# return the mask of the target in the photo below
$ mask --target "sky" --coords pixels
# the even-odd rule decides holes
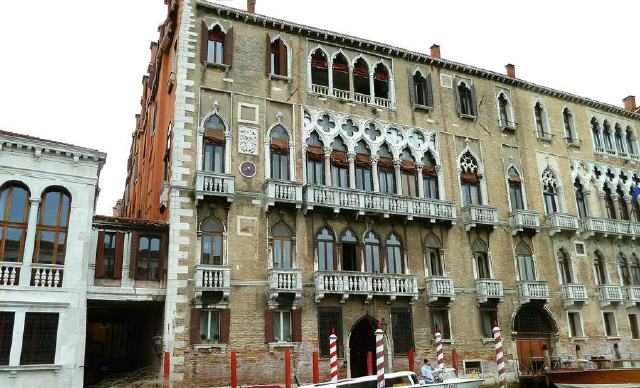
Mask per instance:
[[[426,53],[434,42],[440,45],[443,58],[503,73],[505,63],[515,63],[518,78],[619,106],[628,94],[637,95],[640,103],[640,2],[616,0],[600,1],[427,0],[365,1],[327,0],[257,0],[257,13]],[[112,206],[122,195],[126,173],[126,165],[136,113],[140,111],[141,81],[150,59],[149,43],[158,39],[157,27],[165,18],[166,7],[163,0],[31,0],[27,1],[4,1],[0,10],[0,129],[28,134],[97,149],[108,154],[100,179],[101,191],[96,212],[110,215]],[[212,1],[244,9],[246,0]]]

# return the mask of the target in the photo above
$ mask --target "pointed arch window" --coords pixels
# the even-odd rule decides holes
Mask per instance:
[[[466,81],[461,81],[458,85],[456,89],[456,99],[458,111],[458,114],[463,117],[475,117],[477,114],[477,109],[476,102],[475,91],[473,86],[468,86]]]
[[[369,148],[364,140],[360,140],[355,147],[356,157],[355,163],[356,187],[358,190],[373,191],[373,180],[371,166],[371,154]]]
[[[632,155],[633,155],[637,154],[635,146],[635,138],[633,134],[633,132],[630,126],[627,126],[626,131],[625,138],[626,142],[627,152]]]
[[[418,195],[418,183],[417,178],[416,163],[414,158],[409,149],[410,148],[404,148],[400,156],[401,162],[401,174],[402,194],[406,196],[417,197]]]
[[[269,53],[270,63],[270,74],[276,75],[284,77],[288,77],[288,49],[285,43],[279,38],[270,43],[270,49]]]
[[[386,270],[387,273],[400,274],[404,273],[404,265],[402,244],[399,238],[395,233],[391,233],[388,237],[386,241],[386,249],[387,253]]]
[[[58,188],[48,189],[43,193],[39,211],[36,232],[36,245],[35,249],[34,262],[45,264],[64,264],[65,259],[67,231],[69,218],[71,198],[67,191],[59,187]]]
[[[340,136],[337,136],[332,143],[331,164],[331,174],[332,184],[334,187],[349,188],[349,166],[347,156],[347,148],[344,142]]]
[[[381,272],[380,242],[380,240],[376,234],[372,231],[368,231],[365,235],[364,241],[365,247],[365,268],[366,272],[377,273]]]
[[[534,107],[534,112],[536,127],[536,132],[539,138],[548,138],[550,134],[547,128],[547,119],[545,110],[541,103],[537,102]]]
[[[389,98],[389,72],[387,68],[383,63],[378,63],[374,69],[374,96],[378,98],[387,99]]]
[[[318,265],[318,269],[322,271],[333,271],[337,270],[337,262],[335,252],[335,238],[332,230],[327,227],[323,227],[318,233],[316,237],[317,243]]]
[[[270,150],[271,154],[270,167],[271,168],[270,175],[272,179],[283,180],[290,180],[289,170],[290,172],[289,164],[290,162],[289,157],[290,153],[289,146],[289,136],[285,128],[281,125],[277,125],[271,129],[270,136]]]
[[[282,222],[279,222],[272,227],[273,250],[273,267],[277,269],[292,269],[292,244],[293,238],[291,230],[287,225]]]
[[[230,44],[228,35],[223,31],[219,25],[215,25],[212,29],[208,30],[207,36],[206,57],[206,62],[213,64],[224,64],[231,65],[230,61],[227,61],[226,50],[232,47],[225,47]]]
[[[328,71],[328,62],[326,53],[322,49],[318,48],[313,53],[311,57],[311,79],[313,85],[318,85],[327,87],[329,86]]]
[[[573,115],[569,108],[564,107],[563,112],[563,121],[565,133],[565,138],[568,143],[572,143],[576,139],[574,125]]]
[[[640,204],[638,203],[638,199],[633,200],[633,192],[635,188],[637,183],[631,185],[628,195],[632,197],[630,212],[630,218],[635,222],[640,222]]]
[[[213,217],[209,217],[203,224],[201,228],[202,233],[201,246],[201,264],[218,265],[224,265],[223,237],[224,229],[222,223]]]
[[[508,171],[508,175],[509,195],[510,201],[511,211],[522,210],[524,209],[524,204],[522,190],[522,184],[520,176],[518,172],[514,167],[510,167]]]
[[[338,53],[333,60],[332,67],[332,73],[333,89],[336,89],[344,91],[350,91],[349,80],[349,66],[348,61],[342,53]]]
[[[609,187],[605,186],[603,190],[604,194],[603,202],[605,210],[606,217],[611,219],[615,219],[615,217],[616,219],[614,207],[615,209],[615,204],[613,198],[611,190]]]
[[[444,272],[443,270],[442,253],[442,247],[439,239],[434,235],[430,234],[425,241],[428,276],[443,276]]]
[[[483,240],[477,239],[472,246],[474,258],[477,270],[477,275],[479,279],[486,279],[491,278],[490,263],[489,264],[488,249],[487,245]]]
[[[212,114],[207,120],[204,125],[204,156],[203,167],[204,171],[207,171],[220,173],[224,172],[225,146],[225,135],[226,127],[221,117],[217,114]]]
[[[379,158],[378,163],[379,191],[383,193],[387,193],[396,194],[396,182],[393,161],[393,156],[387,144],[385,142],[378,151]]]
[[[341,245],[342,261],[342,270],[347,271],[360,271],[359,257],[358,250],[358,246],[359,242],[356,234],[350,229],[346,229],[343,233],[340,241]]]
[[[423,181],[424,194],[426,198],[435,199],[439,199],[439,185],[438,178],[436,161],[430,151],[427,151],[423,156],[421,161],[423,165],[423,169],[422,171],[423,177]]]
[[[606,275],[606,271],[604,259],[600,253],[596,251],[594,259],[594,267],[596,279],[596,283],[599,285],[603,285],[608,284],[608,280]]]
[[[631,276],[629,268],[627,261],[625,257],[622,253],[619,253],[618,258],[618,263],[622,285],[626,286],[631,284]]]
[[[516,254],[518,266],[519,276],[519,281],[536,281],[535,266],[531,249],[527,245],[523,243],[519,243],[516,248]]]
[[[466,152],[461,158],[459,162],[460,169],[461,171],[460,176],[463,204],[464,206],[469,205],[477,205],[482,203],[481,190],[480,184],[481,176],[479,173],[478,163],[474,156],[472,156],[470,152]]]
[[[28,219],[30,194],[26,186],[16,182],[10,182],[2,187],[0,194],[0,261],[7,262],[19,262],[23,260],[24,246]]]
[[[369,73],[369,66],[363,58],[359,58],[355,63],[353,71],[353,81],[354,89],[355,93],[364,95],[369,96],[371,92],[370,88]]]
[[[545,207],[546,214],[550,214],[557,213],[559,208],[558,203],[558,189],[557,180],[554,173],[547,167],[543,172],[542,176],[543,190],[543,196]]]
[[[624,132],[622,128],[619,124],[615,124],[615,131],[614,135],[615,141],[616,151],[623,156],[626,155],[625,148]]]
[[[417,71],[413,74],[409,74],[409,80],[410,102],[415,105],[419,106],[433,108],[433,100],[431,78],[430,74],[426,77],[419,71]]]
[[[640,285],[640,261],[636,255],[637,254],[633,253],[630,259],[630,279],[633,283],[635,285]]]
[[[602,140],[600,134],[600,129],[599,124],[596,118],[594,116],[591,120],[591,130],[594,143],[596,150],[597,151],[601,152],[602,150]]]
[[[613,144],[611,127],[607,120],[605,120],[603,124],[603,132],[604,144],[606,149],[609,153],[613,153],[614,152],[614,148]]]
[[[317,132],[313,131],[306,140],[307,147],[306,160],[307,158],[306,165],[307,172],[306,179],[308,184],[312,184],[323,185],[325,180],[324,175],[324,153],[323,144],[318,135]]]
[[[499,126],[502,128],[513,128],[516,124],[513,122],[511,110],[510,101],[507,97],[504,92],[500,92],[498,96],[498,100]]]
[[[576,203],[579,217],[584,218],[588,216],[586,200],[583,186],[577,178],[574,182],[574,190],[576,199]]]
[[[562,284],[569,284],[573,283],[573,279],[570,259],[568,253],[563,249],[559,249],[557,253],[558,264],[560,271]]]
[[[630,212],[628,208],[627,204],[625,200],[625,195],[623,189],[622,191],[622,187],[618,186],[616,191],[619,213],[619,218],[623,220],[629,220],[630,218]]]

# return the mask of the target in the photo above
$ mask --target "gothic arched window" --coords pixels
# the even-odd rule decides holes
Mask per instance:
[[[558,189],[557,180],[555,174],[547,167],[542,174],[543,192],[543,196],[545,207],[546,214],[551,214],[559,212],[558,195]]]
[[[279,269],[291,269],[292,265],[292,233],[290,228],[282,222],[279,222],[272,227],[273,250],[273,267]]]
[[[527,245],[523,243],[519,243],[516,248],[516,254],[519,273],[519,281],[536,281],[535,267],[533,257],[531,250]]]
[[[356,234],[350,229],[346,229],[343,233],[340,240],[341,248],[342,270],[347,271],[360,271],[359,256],[358,248],[359,242]]]
[[[281,125],[277,125],[272,128],[270,133],[271,171],[271,179],[284,180],[290,180],[289,171],[289,136],[285,128]]]
[[[482,202],[480,183],[481,178],[479,171],[478,163],[474,156],[470,152],[466,152],[460,159],[459,163],[460,171],[460,180],[462,193],[463,205],[474,205],[481,204]]]
[[[441,254],[442,247],[439,239],[435,235],[431,234],[426,238],[425,243],[427,260],[427,264],[428,276],[443,276],[443,266]]]
[[[386,241],[387,260],[386,263],[387,264],[386,271],[388,273],[400,274],[404,273],[404,261],[402,257],[403,253],[402,244],[399,238],[395,233],[391,233],[388,237]]]
[[[558,265],[559,265],[562,282],[562,284],[569,284],[573,283],[573,279],[570,259],[568,253],[563,249],[559,249],[557,253]]]
[[[328,62],[326,53],[322,49],[318,48],[313,53],[311,56],[311,80],[313,85],[318,85],[326,87],[330,86],[329,85],[328,72]]]
[[[584,218],[588,216],[587,205],[583,186],[577,178],[574,182],[574,190],[576,199],[576,203],[578,211],[579,218]]]
[[[599,252],[595,252],[594,263],[594,267],[596,278],[596,283],[599,285],[603,285],[609,283],[606,275],[606,271],[604,259]]]
[[[519,173],[514,167],[510,167],[508,171],[508,178],[509,194],[511,209],[513,211],[520,210],[524,209],[524,204],[522,190],[522,182]]]
[[[473,247],[472,245],[474,258],[477,270],[477,277],[480,279],[486,279],[491,278],[491,274],[488,253],[488,248],[485,242],[479,239],[474,242]]]
[[[318,262],[318,269],[322,271],[333,271],[337,270],[337,262],[335,252],[335,239],[334,234],[328,227],[324,227],[316,234]]]
[[[427,151],[423,156],[421,161],[423,165],[423,171],[422,169],[423,178],[423,182],[424,194],[426,198],[435,199],[439,199],[439,187],[437,169],[436,161],[430,151]]]
[[[204,153],[203,170],[207,171],[220,173],[224,172],[225,152],[225,133],[226,127],[223,121],[219,115],[213,113],[207,120],[204,125]]]
[[[380,273],[381,271],[380,243],[380,240],[376,234],[372,231],[368,231],[365,235],[364,243],[365,245],[365,268],[366,272]]]
[[[222,224],[214,217],[209,217],[203,224],[201,228],[202,235],[201,244],[201,264],[220,265],[224,265],[223,238],[224,229]]]

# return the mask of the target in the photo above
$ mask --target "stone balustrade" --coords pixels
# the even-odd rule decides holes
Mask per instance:
[[[588,300],[588,293],[586,285],[582,284],[570,284],[562,284],[562,296],[565,308],[575,304],[580,303],[586,303]]]
[[[265,182],[264,188],[267,208],[273,206],[277,203],[290,203],[295,204],[298,209],[301,205],[302,201],[302,185],[298,182],[269,179]]]
[[[540,228],[541,223],[539,214],[537,212],[529,210],[517,210],[511,213],[510,221],[512,228],[512,234],[516,234],[517,232],[522,231],[526,229],[531,230],[538,232]]]
[[[502,280],[492,279],[476,279],[476,291],[478,302],[481,304],[486,303],[491,300],[495,300],[499,302],[503,300],[504,293]]]
[[[440,301],[444,301],[445,303],[449,303],[455,299],[455,295],[454,284],[453,279],[449,277],[439,276],[433,276],[425,278],[425,293],[428,299],[428,303],[432,303]]]
[[[482,205],[465,205],[462,209],[463,222],[467,231],[474,227],[481,225],[496,227],[498,222],[497,209],[493,207]]]
[[[316,292],[315,296],[316,302],[320,302],[324,298],[325,294],[336,294],[341,295],[343,304],[348,299],[350,295],[364,295],[366,304],[375,296],[381,296],[388,297],[390,301],[394,301],[398,297],[408,297],[411,304],[418,299],[418,292],[416,275],[404,274],[370,273],[343,271],[317,271],[314,276],[314,280]]]
[[[548,282],[544,281],[518,281],[516,285],[519,297],[522,304],[528,303],[532,300],[537,300],[548,301],[550,297]]]
[[[205,197],[225,197],[229,202],[233,201],[235,194],[235,183],[233,175],[199,170],[200,171],[196,171],[195,180],[196,199],[201,200]]]

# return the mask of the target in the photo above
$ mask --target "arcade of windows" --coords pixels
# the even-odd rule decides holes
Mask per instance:
[[[624,158],[628,158],[636,160],[640,159],[636,137],[633,130],[630,125],[624,126],[623,124],[615,123],[607,119],[599,120],[595,117],[591,117],[590,123],[592,139],[595,152],[618,156]]]

